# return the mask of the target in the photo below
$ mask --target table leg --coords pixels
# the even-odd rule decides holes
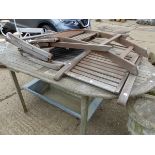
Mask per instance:
[[[21,103],[25,113],[26,111],[27,113],[27,108],[25,103],[24,100],[23,96],[22,95],[21,90],[19,85],[18,80],[16,76],[16,73],[14,71],[10,71],[10,74],[13,80],[16,90],[17,93]]]
[[[87,121],[88,117],[88,105],[89,97],[87,96],[82,96],[81,101],[81,117],[80,132],[81,136],[82,135],[86,134]]]

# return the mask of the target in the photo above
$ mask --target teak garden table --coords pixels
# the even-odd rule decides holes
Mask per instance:
[[[35,63],[22,56],[16,47],[6,42],[3,46],[7,44],[7,47],[0,51],[0,63],[6,66],[10,72],[12,78],[15,85],[16,90],[23,107],[25,113],[27,112],[27,108],[21,92],[17,77],[15,72],[21,72],[31,76],[37,78],[30,83],[25,86],[26,89],[53,105],[78,118],[81,120],[80,130],[80,134],[86,134],[86,129],[87,123],[93,114],[101,104],[103,101],[118,98],[118,96],[112,93],[97,87],[81,81],[66,76],[59,81],[55,81],[53,78],[56,73],[57,72],[53,70]],[[155,85],[155,68],[150,64],[146,58],[144,58],[141,63],[139,67],[139,73],[136,79],[130,95],[130,97],[133,97],[141,95],[151,90]],[[51,88],[60,90],[58,92],[62,91],[71,94],[75,97],[78,96],[78,99],[80,99],[80,111],[76,111],[67,107],[60,103],[46,97],[38,91],[34,92],[34,90],[30,90],[31,86],[37,88],[37,84],[40,84],[40,86],[48,87],[48,84],[50,84]]]

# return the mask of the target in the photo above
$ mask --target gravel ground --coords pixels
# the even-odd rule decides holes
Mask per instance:
[[[8,134],[10,135],[14,134],[21,135],[29,134],[31,135],[35,134],[39,135],[46,134],[44,135],[51,134],[49,135],[58,134],[62,135],[67,134],[79,134],[79,129],[80,121],[64,112],[50,105],[36,97],[32,95],[24,90],[22,90],[23,95],[29,111],[26,115],[23,111],[19,101],[13,84],[8,71],[4,68],[0,68],[0,135]],[[94,134],[105,135],[109,134],[111,135],[124,134],[128,134],[127,125],[128,115],[125,107],[120,106],[116,104],[115,100],[109,101],[105,104],[103,104],[102,108],[98,109],[88,124],[88,134]],[[121,32],[119,31],[128,32],[130,36],[129,39],[130,39],[143,47],[148,47],[151,52],[155,52],[155,27],[147,26],[141,26],[135,23],[135,21],[128,21],[124,23],[112,22],[107,20],[103,20],[100,22],[95,22],[95,20],[92,20],[92,29],[96,29],[106,31]],[[21,86],[32,79],[32,77],[25,75],[21,73],[16,73]]]

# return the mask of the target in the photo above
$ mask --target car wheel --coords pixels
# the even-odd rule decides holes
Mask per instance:
[[[45,24],[46,25],[42,25],[41,28],[42,28],[46,31],[50,31],[48,30],[52,31],[56,31],[56,28],[55,27],[51,25]]]

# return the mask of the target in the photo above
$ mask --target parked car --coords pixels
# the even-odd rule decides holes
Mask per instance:
[[[63,31],[73,29],[81,29],[90,27],[90,20],[86,19],[63,19],[65,20],[59,19],[16,19],[16,24],[18,28],[44,28],[46,30],[60,31]],[[15,24],[13,19],[9,19],[9,22],[6,22],[5,27],[4,25],[4,30],[7,31],[15,31]]]

